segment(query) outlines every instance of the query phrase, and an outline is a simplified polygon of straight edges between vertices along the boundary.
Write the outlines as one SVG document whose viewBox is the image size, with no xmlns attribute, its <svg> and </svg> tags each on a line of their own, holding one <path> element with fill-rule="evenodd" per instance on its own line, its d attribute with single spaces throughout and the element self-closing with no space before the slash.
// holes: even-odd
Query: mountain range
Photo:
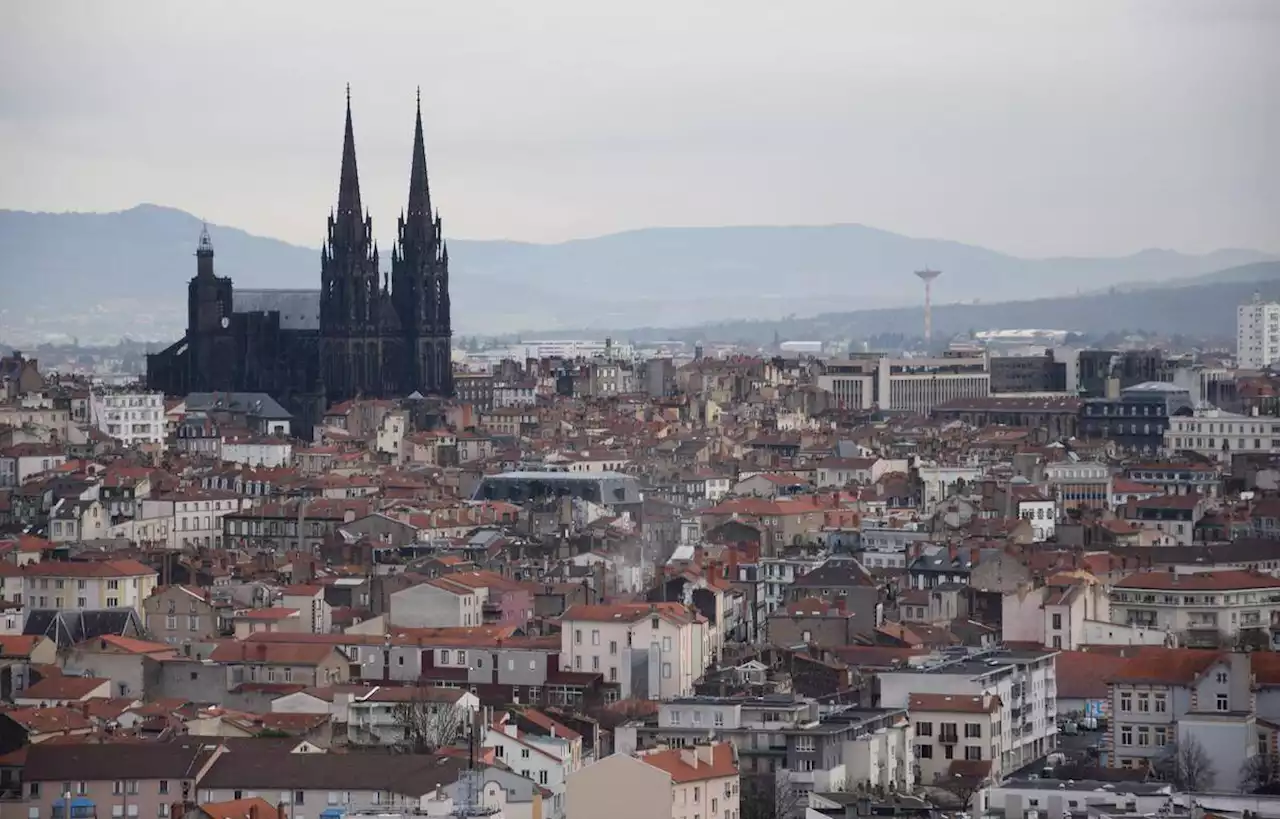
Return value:
<svg viewBox="0 0 1280 819">
<path fill-rule="evenodd" d="M 921 286 L 910 272 L 927 266 L 944 271 L 934 286 L 935 321 L 950 321 L 948 302 L 1017 302 L 1120 290 L 1131 293 L 1172 281 L 1194 287 L 1204 275 L 1275 260 L 1271 254 L 1249 249 L 1226 249 L 1196 256 L 1168 250 L 1146 250 L 1124 257 L 1027 259 L 953 241 L 914 238 L 856 224 L 822 226 L 651 228 L 553 244 L 458 239 L 449 241 L 455 331 L 464 334 L 575 329 L 587 332 L 660 325 L 669 328 L 752 320 L 876 309 L 877 322 L 900 323 L 919 313 Z M 174 339 L 184 330 L 186 281 L 194 274 L 193 250 L 202 222 L 184 211 L 151 204 L 113 213 L 43 213 L 0 211 L 0 339 L 25 341 L 52 337 Z M 218 272 L 243 287 L 318 288 L 320 251 L 211 224 Z M 1049 314 L 1031 324 L 1062 324 Z"/>
</svg>

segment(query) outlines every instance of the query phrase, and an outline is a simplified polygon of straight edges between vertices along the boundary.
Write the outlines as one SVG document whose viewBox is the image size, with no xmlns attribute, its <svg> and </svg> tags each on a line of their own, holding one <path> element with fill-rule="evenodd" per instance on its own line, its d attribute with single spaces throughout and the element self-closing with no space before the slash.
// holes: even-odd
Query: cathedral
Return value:
<svg viewBox="0 0 1280 819">
<path fill-rule="evenodd" d="M 453 391 L 448 261 L 440 217 L 432 212 L 419 98 L 413 145 L 407 208 L 398 221 L 396 242 L 392 249 L 389 279 L 382 274 L 372 221 L 361 202 L 349 92 L 337 206 L 330 214 L 320 258 L 320 290 L 235 289 L 231 279 L 214 273 L 214 246 L 207 230 L 201 232 L 196 251 L 196 274 L 188 284 L 188 329 L 182 340 L 147 358 L 147 386 L 170 395 L 219 391 L 268 393 L 305 421 L 315 419 L 329 404 L 357 397 L 451 396 Z"/>
</svg>

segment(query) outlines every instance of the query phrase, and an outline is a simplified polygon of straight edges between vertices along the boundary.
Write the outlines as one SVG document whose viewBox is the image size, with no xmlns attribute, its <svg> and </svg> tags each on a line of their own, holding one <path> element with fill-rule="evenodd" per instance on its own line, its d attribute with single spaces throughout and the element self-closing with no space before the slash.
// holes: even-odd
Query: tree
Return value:
<svg viewBox="0 0 1280 819">
<path fill-rule="evenodd" d="M 975 794 L 982 790 L 986 783 L 986 777 L 969 772 L 954 772 L 954 764 L 951 770 L 938 774 L 933 787 L 951 796 L 956 802 L 961 811 L 969 811 Z"/>
<path fill-rule="evenodd" d="M 1240 787 L 1245 793 L 1264 794 L 1280 794 L 1280 759 L 1274 754 L 1269 752 L 1262 754 L 1258 754 L 1246 760 L 1241 767 L 1240 776 Z"/>
<path fill-rule="evenodd" d="M 1166 745 L 1163 753 L 1153 761 L 1152 768 L 1155 773 L 1181 791 L 1201 791 L 1212 788 L 1216 775 L 1213 763 L 1208 753 L 1194 736 L 1187 735 L 1176 742 Z"/>
<path fill-rule="evenodd" d="M 740 805 L 740 819 L 791 819 L 802 816 L 808 804 L 808 793 L 792 782 L 790 770 L 778 770 L 775 776 L 759 775 L 742 778 Z"/>
<path fill-rule="evenodd" d="M 393 711 L 399 735 L 394 745 L 395 749 L 403 753 L 428 754 L 453 744 L 459 737 L 469 712 L 454 703 L 446 702 L 432 702 L 420 688 L 411 698 L 398 704 Z"/>
</svg>

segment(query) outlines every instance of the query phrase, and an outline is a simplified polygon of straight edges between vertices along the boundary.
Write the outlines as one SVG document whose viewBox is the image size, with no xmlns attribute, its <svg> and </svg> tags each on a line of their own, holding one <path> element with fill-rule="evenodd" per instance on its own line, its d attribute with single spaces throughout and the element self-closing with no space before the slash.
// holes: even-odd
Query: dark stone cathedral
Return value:
<svg viewBox="0 0 1280 819">
<path fill-rule="evenodd" d="M 372 237 L 372 221 L 361 203 L 349 93 L 337 207 L 329 216 L 320 261 L 320 290 L 250 290 L 234 288 L 231 279 L 214 274 L 214 247 L 207 231 L 202 231 L 196 251 L 197 271 L 188 286 L 188 329 L 182 340 L 147 358 L 147 386 L 173 396 L 197 392 L 266 392 L 305 421 L 315 420 L 328 404 L 353 398 L 392 398 L 413 395 L 448 397 L 453 393 L 448 258 L 440 217 L 431 208 L 420 105 L 416 117 L 407 209 L 399 219 L 396 245 L 392 248 L 390 281 L 380 273 L 378 248 Z"/>
</svg>

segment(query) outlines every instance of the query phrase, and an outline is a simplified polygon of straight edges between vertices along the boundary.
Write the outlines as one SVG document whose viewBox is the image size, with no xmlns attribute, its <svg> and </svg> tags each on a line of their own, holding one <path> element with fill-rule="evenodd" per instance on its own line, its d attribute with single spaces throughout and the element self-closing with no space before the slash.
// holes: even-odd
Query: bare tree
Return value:
<svg viewBox="0 0 1280 819">
<path fill-rule="evenodd" d="M 969 811 L 975 794 L 982 790 L 987 781 L 985 777 L 967 773 L 942 772 L 938 774 L 932 787 L 946 793 L 956 801 L 960 811 Z"/>
<path fill-rule="evenodd" d="M 393 713 L 399 734 L 394 745 L 395 749 L 403 753 L 427 754 L 454 744 L 461 734 L 469 712 L 455 703 L 447 702 L 434 702 L 420 689 L 409 699 L 396 705 Z"/>
<path fill-rule="evenodd" d="M 791 819 L 802 816 L 808 804 L 808 793 L 797 786 L 792 779 L 789 771 L 781 770 L 774 777 L 758 776 L 743 779 L 741 792 L 740 809 L 740 819 Z"/>
<path fill-rule="evenodd" d="M 1280 759 L 1274 754 L 1269 752 L 1251 757 L 1241 766 L 1240 777 L 1240 787 L 1245 793 L 1264 794 L 1280 794 Z"/>
<path fill-rule="evenodd" d="M 1166 745 L 1163 753 L 1152 762 L 1152 770 L 1163 779 L 1173 784 L 1175 788 L 1181 791 L 1202 791 L 1213 787 L 1216 771 L 1209 754 L 1194 736 L 1188 735 L 1176 742 Z"/>
</svg>

